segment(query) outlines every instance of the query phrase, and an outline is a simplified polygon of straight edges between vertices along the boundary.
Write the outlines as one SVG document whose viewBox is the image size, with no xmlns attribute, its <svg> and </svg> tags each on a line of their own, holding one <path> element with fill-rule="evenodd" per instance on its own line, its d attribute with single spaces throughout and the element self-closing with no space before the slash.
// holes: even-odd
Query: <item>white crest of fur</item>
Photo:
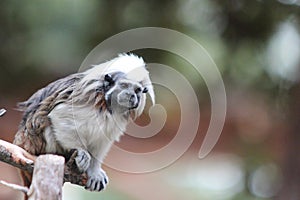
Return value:
<svg viewBox="0 0 300 200">
<path fill-rule="evenodd" d="M 119 54 L 118 57 L 104 63 L 97 65 L 95 65 L 90 69 L 85 72 L 85 76 L 82 81 L 87 82 L 93 79 L 98 79 L 110 73 L 119 72 L 125 73 L 128 79 L 141 83 L 143 87 L 147 87 L 153 106 L 155 103 L 155 96 L 152 83 L 143 58 L 137 56 L 133 54 Z M 141 114 L 144 108 L 146 99 L 146 94 L 142 94 L 142 97 L 140 101 L 140 106 L 136 110 L 137 117 Z"/>
</svg>

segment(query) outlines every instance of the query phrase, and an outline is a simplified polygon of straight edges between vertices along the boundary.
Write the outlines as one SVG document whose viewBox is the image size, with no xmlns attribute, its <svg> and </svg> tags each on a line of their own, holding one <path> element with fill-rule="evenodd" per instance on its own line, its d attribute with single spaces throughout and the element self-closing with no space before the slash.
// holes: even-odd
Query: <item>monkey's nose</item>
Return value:
<svg viewBox="0 0 300 200">
<path fill-rule="evenodd" d="M 131 107 L 131 108 L 135 109 L 134 108 L 138 107 L 138 101 L 136 95 L 132 94 L 131 93 L 129 100 Z"/>
</svg>

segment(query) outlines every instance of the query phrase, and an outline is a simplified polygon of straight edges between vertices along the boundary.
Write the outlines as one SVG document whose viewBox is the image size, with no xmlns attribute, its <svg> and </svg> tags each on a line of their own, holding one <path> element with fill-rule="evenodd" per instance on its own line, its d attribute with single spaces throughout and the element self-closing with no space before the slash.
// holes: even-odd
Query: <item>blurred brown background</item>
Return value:
<svg viewBox="0 0 300 200">
<path fill-rule="evenodd" d="M 300 87 L 299 82 L 300 48 L 299 22 L 300 18 L 300 0 L 230 0 L 226 1 L 216 0 L 191 0 L 183 1 L 177 0 L 147 1 L 131 0 L 127 1 L 117 0 L 111 1 L 107 0 L 45 1 L 30 0 L 22 1 L 0 1 L 0 107 L 8 110 L 7 114 L 0 119 L 0 138 L 8 141 L 12 141 L 22 114 L 15 110 L 16 103 L 27 99 L 35 90 L 60 77 L 76 72 L 87 54 L 97 45 L 110 36 L 129 29 L 146 26 L 164 27 L 179 31 L 193 38 L 205 48 L 216 63 L 222 75 L 226 89 L 228 101 L 226 123 L 220 139 L 210 155 L 202 160 L 198 160 L 198 151 L 209 123 L 210 115 L 210 102 L 208 90 L 201 78 L 193 76 L 188 65 L 169 53 L 157 50 L 140 50 L 135 52 L 144 57 L 146 62 L 163 63 L 175 68 L 188 77 L 198 96 L 201 117 L 198 134 L 188 151 L 176 162 L 170 166 L 156 172 L 145 174 L 128 174 L 105 168 L 111 180 L 109 187 L 106 191 L 99 193 L 86 192 L 81 188 L 67 184 L 64 187 L 64 199 L 112 199 L 116 200 L 127 199 L 176 199 L 239 200 L 266 199 L 295 200 L 300 199 L 300 158 L 298 154 L 300 149 Z M 161 104 L 168 104 L 168 117 L 166 125 L 159 134 L 149 139 L 138 139 L 126 136 L 121 140 L 120 147 L 136 152 L 143 152 L 156 150 L 170 142 L 176 132 L 180 111 L 175 98 L 163 91 L 156 94 Z M 0 162 L 0 179 L 15 183 L 20 183 L 15 169 Z M 0 185 L 0 199 L 19 199 L 21 194 Z M 146 115 L 138 123 L 149 123 Z"/>
</svg>

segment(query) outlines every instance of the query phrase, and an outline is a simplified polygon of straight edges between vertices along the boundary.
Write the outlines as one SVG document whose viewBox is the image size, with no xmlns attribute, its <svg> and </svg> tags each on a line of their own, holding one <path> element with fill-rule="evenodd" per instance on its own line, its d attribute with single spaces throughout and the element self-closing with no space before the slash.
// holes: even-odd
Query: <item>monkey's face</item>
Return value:
<svg viewBox="0 0 300 200">
<path fill-rule="evenodd" d="M 140 83 L 126 79 L 125 77 L 119 77 L 115 80 L 111 79 L 111 87 L 110 88 L 106 93 L 105 95 L 105 99 L 109 110 L 115 112 L 123 113 L 127 111 L 135 109 L 139 106 L 141 97 L 143 94 L 147 92 L 147 89 L 143 87 Z M 106 79 L 110 79 L 110 78 L 107 77 Z"/>
</svg>

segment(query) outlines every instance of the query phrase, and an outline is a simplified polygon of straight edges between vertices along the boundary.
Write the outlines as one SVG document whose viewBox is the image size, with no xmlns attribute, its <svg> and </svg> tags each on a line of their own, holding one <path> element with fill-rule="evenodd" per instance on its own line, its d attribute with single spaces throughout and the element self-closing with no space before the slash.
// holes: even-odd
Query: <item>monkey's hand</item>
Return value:
<svg viewBox="0 0 300 200">
<path fill-rule="evenodd" d="M 99 164 L 97 168 L 89 168 L 87 171 L 88 179 L 87 183 L 85 187 L 85 189 L 92 191 L 100 191 L 104 189 L 108 183 L 108 178 L 104 170 L 100 168 Z"/>
<path fill-rule="evenodd" d="M 108 178 L 105 172 L 100 166 L 100 162 L 95 159 L 96 158 L 91 158 L 91 155 L 85 150 L 81 149 L 77 149 L 77 157 L 76 155 L 75 160 L 78 170 L 81 172 L 86 172 L 88 176 L 88 180 L 86 184 L 85 189 L 92 191 L 100 191 L 104 189 L 108 183 Z"/>
<path fill-rule="evenodd" d="M 90 167 L 91 157 L 89 153 L 85 150 L 81 149 L 77 149 L 77 156 L 75 157 L 75 161 L 79 171 L 82 172 L 86 172 L 89 167 Z"/>
</svg>

